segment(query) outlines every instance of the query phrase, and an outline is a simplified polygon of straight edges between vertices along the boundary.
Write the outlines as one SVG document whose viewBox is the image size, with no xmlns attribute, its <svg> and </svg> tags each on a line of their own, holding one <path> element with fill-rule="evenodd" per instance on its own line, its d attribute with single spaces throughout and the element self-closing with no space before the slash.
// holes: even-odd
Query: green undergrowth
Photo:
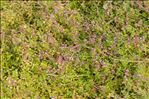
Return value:
<svg viewBox="0 0 149 99">
<path fill-rule="evenodd" d="M 149 45 L 149 1 L 114 1 L 79 1 L 73 0 L 69 1 L 65 0 L 60 1 L 54 0 L 46 1 L 18 1 L 20 0 L 8 1 L 2 0 L 0 8 L 1 16 L 1 29 L 0 33 L 1 37 L 0 42 L 1 46 L 1 98 L 4 99 L 149 99 Z"/>
</svg>

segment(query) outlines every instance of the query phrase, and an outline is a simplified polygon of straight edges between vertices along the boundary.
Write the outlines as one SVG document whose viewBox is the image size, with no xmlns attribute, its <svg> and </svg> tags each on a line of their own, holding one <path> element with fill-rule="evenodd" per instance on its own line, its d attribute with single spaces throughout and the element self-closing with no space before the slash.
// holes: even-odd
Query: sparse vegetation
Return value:
<svg viewBox="0 0 149 99">
<path fill-rule="evenodd" d="M 130 0 L 122 1 L 121 0 L 115 1 L 90 1 L 64 0 L 60 1 L 56 0 L 34 1 L 18 1 L 20 0 L 8 1 L 2 0 L 0 8 L 1 16 L 1 26 L 0 33 L 1 37 L 0 41 L 1 53 L 1 99 L 149 99 L 149 24 L 149 1 L 128 1 Z"/>
</svg>

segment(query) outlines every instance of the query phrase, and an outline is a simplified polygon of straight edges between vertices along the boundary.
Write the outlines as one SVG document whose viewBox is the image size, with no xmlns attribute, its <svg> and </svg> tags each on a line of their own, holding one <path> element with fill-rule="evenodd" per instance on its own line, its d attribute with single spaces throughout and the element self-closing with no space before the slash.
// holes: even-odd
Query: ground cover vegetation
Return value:
<svg viewBox="0 0 149 99">
<path fill-rule="evenodd" d="M 69 0 L 55 0 L 23 1 L 15 0 L 9 1 L 5 0 L 1 0 L 0 8 L 1 18 L 0 40 L 1 56 L 1 99 L 149 99 L 149 24 L 149 1 L 133 1 L 125 0 L 127 1 L 118 0 L 112 1 L 96 0 L 85 1 Z"/>
</svg>

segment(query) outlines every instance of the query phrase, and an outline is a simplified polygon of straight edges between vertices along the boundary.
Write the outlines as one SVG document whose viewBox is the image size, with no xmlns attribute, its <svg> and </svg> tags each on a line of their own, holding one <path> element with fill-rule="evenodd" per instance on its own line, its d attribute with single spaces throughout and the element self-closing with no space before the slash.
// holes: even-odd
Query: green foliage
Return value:
<svg viewBox="0 0 149 99">
<path fill-rule="evenodd" d="M 1 29 L 0 33 L 1 37 L 0 41 L 1 53 L 1 99 L 8 99 L 10 98 L 15 99 L 47 99 L 51 98 L 58 99 L 121 99 L 148 99 L 149 95 L 149 61 L 148 57 L 149 51 L 149 18 L 148 20 L 149 14 L 148 10 L 149 8 L 149 1 L 103 1 L 105 0 L 97 1 L 78 1 L 74 0 L 68 1 L 52 1 L 54 0 L 46 1 L 16 1 L 1 1 L 0 12 L 1 10 Z"/>
</svg>

